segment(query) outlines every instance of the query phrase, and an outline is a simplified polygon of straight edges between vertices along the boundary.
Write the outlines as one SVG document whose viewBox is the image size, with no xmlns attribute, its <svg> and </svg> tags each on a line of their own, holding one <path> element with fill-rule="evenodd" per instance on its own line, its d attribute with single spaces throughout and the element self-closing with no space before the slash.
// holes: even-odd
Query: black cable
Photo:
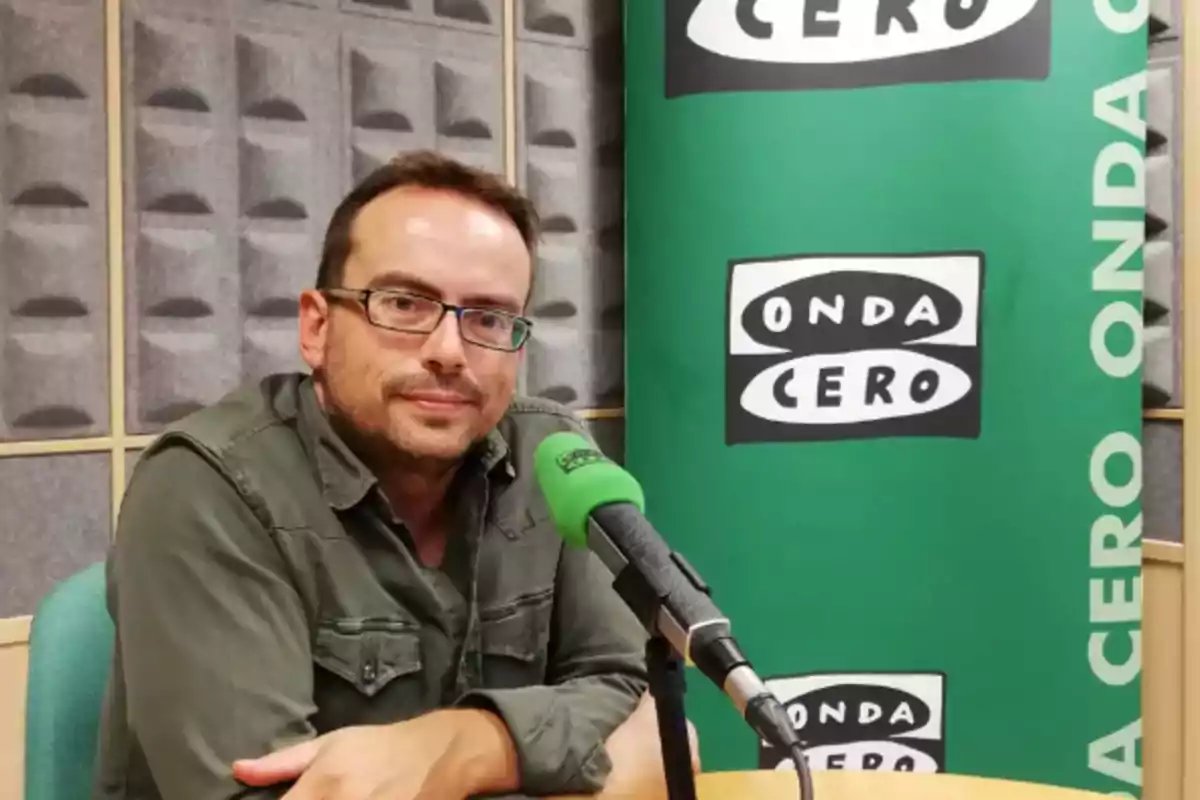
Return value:
<svg viewBox="0 0 1200 800">
<path fill-rule="evenodd" d="M 809 766 L 803 746 L 787 712 L 776 696 L 768 692 L 764 692 L 750 700 L 745 709 L 745 718 L 752 729 L 773 746 L 790 754 L 794 761 L 800 782 L 800 800 L 814 800 L 814 791 Z"/>
<path fill-rule="evenodd" d="M 814 792 L 810 770 L 803 746 L 797 743 L 792 747 L 792 756 L 798 775 L 800 789 L 799 794 L 800 800 L 814 800 Z"/>
</svg>

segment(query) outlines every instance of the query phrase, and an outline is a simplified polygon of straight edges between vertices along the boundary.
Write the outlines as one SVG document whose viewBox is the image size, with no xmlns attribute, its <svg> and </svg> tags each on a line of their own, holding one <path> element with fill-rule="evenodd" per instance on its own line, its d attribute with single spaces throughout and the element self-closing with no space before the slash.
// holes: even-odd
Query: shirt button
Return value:
<svg viewBox="0 0 1200 800">
<path fill-rule="evenodd" d="M 373 682 L 376 677 L 376 665 L 372 660 L 362 666 L 362 677 L 365 682 Z"/>
</svg>

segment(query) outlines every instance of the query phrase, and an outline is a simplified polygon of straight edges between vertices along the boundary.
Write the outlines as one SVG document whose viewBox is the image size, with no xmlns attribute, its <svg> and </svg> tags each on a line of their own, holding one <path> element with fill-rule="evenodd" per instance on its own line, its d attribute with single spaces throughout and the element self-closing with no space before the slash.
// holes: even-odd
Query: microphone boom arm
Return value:
<svg viewBox="0 0 1200 800">
<path fill-rule="evenodd" d="M 651 693 L 655 697 L 670 800 L 696 800 L 683 698 L 686 690 L 683 663 L 693 664 L 724 692 L 758 736 L 791 753 L 799 774 L 801 800 L 813 800 L 811 777 L 803 749 L 781 705 L 755 672 L 731 635 L 731 624 L 711 600 L 711 590 L 682 555 L 667 546 L 635 505 L 623 502 L 601 503 L 590 510 L 586 524 L 587 545 L 615 577 L 612 587 L 648 630 L 647 657 Z"/>
<path fill-rule="evenodd" d="M 748 661 L 735 646 L 731 634 L 731 623 L 710 600 L 711 590 L 682 555 L 665 546 L 634 507 L 624 504 L 609 504 L 593 509 L 588 525 L 588 545 L 615 576 L 614 588 L 652 635 L 663 635 L 687 665 L 693 665 L 725 691 L 740 714 L 744 715 L 751 699 L 766 693 L 767 689 L 751 668 Z M 615 543 L 610 532 L 635 531 L 624 543 Z M 631 547 L 637 547 L 639 558 L 629 559 L 624 554 Z M 716 646 L 692 647 L 700 642 Z M 692 621 L 687 627 L 679 619 Z"/>
</svg>

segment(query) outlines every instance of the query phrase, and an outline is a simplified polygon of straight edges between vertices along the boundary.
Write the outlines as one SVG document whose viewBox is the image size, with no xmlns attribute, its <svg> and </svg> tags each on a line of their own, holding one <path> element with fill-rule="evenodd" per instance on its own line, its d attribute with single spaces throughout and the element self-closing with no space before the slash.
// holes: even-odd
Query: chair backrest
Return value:
<svg viewBox="0 0 1200 800">
<path fill-rule="evenodd" d="M 36 610 L 31 624 L 25 729 L 25 800 L 83 800 L 90 797 L 100 715 L 109 671 L 114 637 L 113 626 L 106 607 L 104 563 L 93 564 L 56 585 L 42 600 Z"/>
</svg>

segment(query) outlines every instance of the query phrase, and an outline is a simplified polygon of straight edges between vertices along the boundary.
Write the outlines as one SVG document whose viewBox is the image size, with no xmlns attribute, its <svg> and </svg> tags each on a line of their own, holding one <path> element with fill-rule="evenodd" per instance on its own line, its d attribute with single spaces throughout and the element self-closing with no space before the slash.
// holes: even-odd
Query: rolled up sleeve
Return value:
<svg viewBox="0 0 1200 800">
<path fill-rule="evenodd" d="M 569 794 L 592 794 L 601 790 L 612 766 L 604 745 L 609 736 L 631 715 L 647 686 L 644 654 L 646 631 L 612 588 L 612 576 L 590 551 L 564 546 L 560 560 L 552 628 L 550 659 L 546 685 L 472 692 L 463 697 L 460 704 L 492 710 L 503 719 L 511 734 L 518 757 L 522 790 L 532 795 Z"/>
</svg>

